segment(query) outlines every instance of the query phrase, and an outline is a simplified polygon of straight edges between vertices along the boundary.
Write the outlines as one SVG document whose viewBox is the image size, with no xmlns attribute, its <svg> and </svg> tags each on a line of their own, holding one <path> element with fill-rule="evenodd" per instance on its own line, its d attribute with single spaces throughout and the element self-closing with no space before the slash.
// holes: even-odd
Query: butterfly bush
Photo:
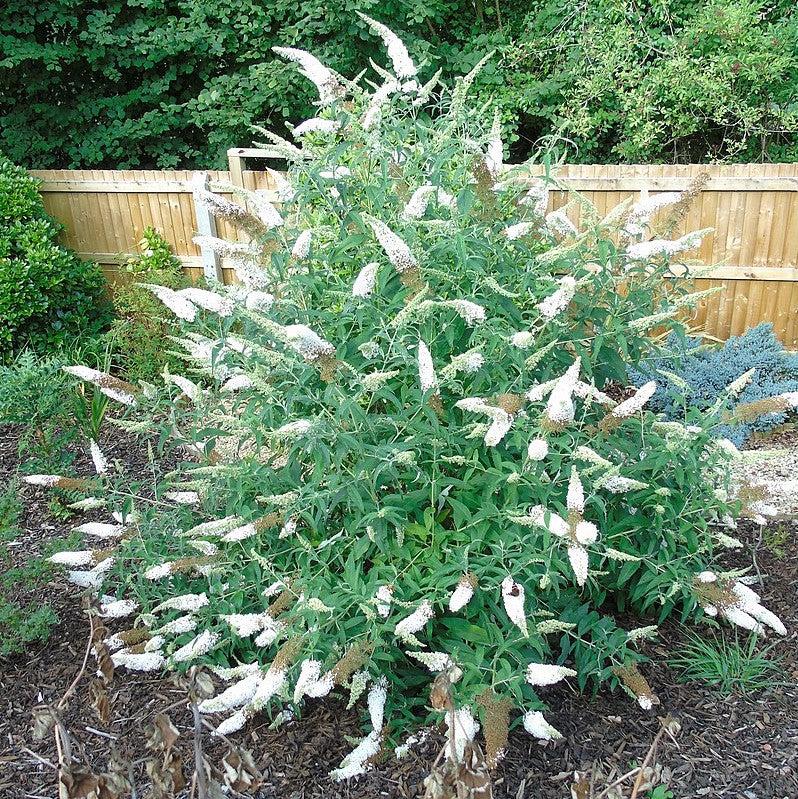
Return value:
<svg viewBox="0 0 798 799">
<path fill-rule="evenodd" d="M 149 286 L 176 318 L 174 344 L 186 366 L 183 375 L 165 373 L 163 384 L 134 386 L 81 366 L 69 370 L 126 406 L 122 428 L 161 434 L 184 458 L 157 486 L 127 476 L 95 451 L 98 476 L 79 480 L 36 474 L 29 483 L 84 491 L 80 507 L 114 510 L 114 522 L 84 525 L 89 549 L 55 556 L 76 583 L 101 593 L 102 615 L 132 620 L 109 640 L 115 664 L 134 670 L 182 669 L 204 663 L 220 678 L 219 692 L 200 706 L 222 736 L 232 734 L 261 711 L 285 720 L 309 699 L 342 694 L 368 718 L 365 737 L 332 775 L 339 779 L 358 776 L 388 747 L 420 740 L 414 728 L 444 721 L 456 753 L 484 729 L 491 764 L 502 755 L 510 717 L 540 740 L 561 737 L 546 719 L 546 687 L 570 679 L 581 688 L 609 680 L 648 709 L 658 700 L 642 673 L 640 645 L 671 613 L 693 620 L 707 614 L 752 628 L 784 629 L 737 577 L 712 565 L 716 547 L 740 545 L 723 530 L 742 510 L 725 473 L 731 453 L 712 438 L 713 416 L 692 427 L 661 421 L 647 409 L 654 383 L 615 400 L 603 389 L 652 350 L 650 333 L 697 299 L 663 287 L 671 256 L 700 241 L 698 233 L 667 243 L 646 241 L 652 208 L 626 202 L 603 217 L 584 198 L 568 194 L 551 171 L 504 165 L 499 129 L 467 103 L 471 72 L 449 91 L 421 78 L 400 40 L 387 27 L 365 18 L 389 50 L 390 68 L 377 67 L 376 81 L 347 81 L 300 49 L 279 48 L 320 90 L 318 117 L 295 126 L 299 146 L 263 131 L 289 162 L 286 175 L 273 173 L 275 192 L 201 198 L 219 215 L 241 228 L 241 242 L 202 238 L 236 270 L 237 285 L 177 291 Z M 612 616 L 613 609 L 649 618 L 646 625 L 629 630 Z M 679 207 L 682 195 L 661 201 Z"/>
</svg>

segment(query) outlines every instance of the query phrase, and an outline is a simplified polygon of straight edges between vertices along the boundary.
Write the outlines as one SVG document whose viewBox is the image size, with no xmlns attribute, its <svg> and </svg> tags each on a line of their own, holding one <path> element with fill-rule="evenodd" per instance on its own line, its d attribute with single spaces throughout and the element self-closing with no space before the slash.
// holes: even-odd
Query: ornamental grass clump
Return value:
<svg viewBox="0 0 798 799">
<path fill-rule="evenodd" d="M 546 687 L 568 678 L 581 688 L 609 680 L 649 709 L 657 700 L 639 668 L 639 646 L 671 612 L 695 619 L 711 604 L 731 622 L 737 602 L 757 624 L 774 624 L 728 574 L 717 574 L 717 599 L 704 581 L 716 544 L 736 543 L 717 526 L 740 510 L 725 480 L 728 452 L 711 438 L 712 418 L 695 427 L 660 422 L 646 408 L 653 384 L 619 404 L 600 389 L 651 348 L 647 333 L 692 300 L 664 293 L 662 276 L 676 247 L 653 247 L 650 259 L 628 251 L 647 234 L 623 230 L 633 210 L 629 202 L 602 218 L 582 197 L 567 198 L 581 221 L 547 209 L 553 177 L 531 178 L 529 166 L 505 167 L 497 127 L 466 103 L 473 72 L 448 91 L 420 78 L 401 43 L 387 28 L 368 21 L 387 46 L 392 68 L 377 67 L 379 84 L 343 79 L 301 50 L 281 49 L 320 88 L 319 119 L 296 127 L 298 145 L 264 132 L 289 162 L 286 176 L 275 174 L 275 204 L 264 194 L 204 195 L 204 202 L 247 233 L 246 243 L 203 239 L 230 260 L 241 283 L 211 290 L 150 289 L 180 319 L 173 342 L 186 364 L 185 374 L 165 373 L 163 385 L 132 386 L 83 368 L 72 371 L 131 408 L 120 426 L 160 434 L 185 452 L 184 462 L 154 489 L 109 468 L 86 489 L 116 514 L 113 524 L 97 527 L 98 550 L 73 555 L 73 580 L 101 593 L 106 615 L 134 614 L 130 627 L 109 639 L 115 664 L 148 671 L 206 663 L 226 685 L 199 707 L 226 736 L 264 710 L 285 718 L 311 698 L 342 694 L 367 709 L 368 732 L 332 776 L 341 779 L 362 774 L 382 752 L 425 723 L 446 722 L 454 754 L 473 759 L 479 727 L 489 732 L 489 764 L 501 758 L 508 723 L 518 720 L 538 739 L 560 737 L 545 717 Z M 654 617 L 645 626 L 626 630 L 610 615 L 613 609 Z"/>
</svg>

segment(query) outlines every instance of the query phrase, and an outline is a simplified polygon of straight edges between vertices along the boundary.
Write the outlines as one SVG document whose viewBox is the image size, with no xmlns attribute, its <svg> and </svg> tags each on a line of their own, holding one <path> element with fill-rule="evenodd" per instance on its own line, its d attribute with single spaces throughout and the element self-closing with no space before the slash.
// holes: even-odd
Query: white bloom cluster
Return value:
<svg viewBox="0 0 798 799">
<path fill-rule="evenodd" d="M 560 426 L 573 421 L 575 414 L 575 408 L 572 397 L 578 380 L 579 372 L 581 368 L 581 360 L 578 356 L 574 362 L 561 377 L 556 380 L 552 385 L 546 408 L 546 417 L 552 424 Z M 532 401 L 534 388 L 526 396 Z"/>
<path fill-rule="evenodd" d="M 303 75 L 313 82 L 318 91 L 321 105 L 329 105 L 344 94 L 343 88 L 331 70 L 325 66 L 313 55 L 301 49 L 286 47 L 273 47 L 273 51 L 280 56 L 298 64 Z"/>
<path fill-rule="evenodd" d="M 536 231 L 539 227 L 539 223 L 530 221 L 524 221 L 508 226 L 502 231 L 504 236 L 509 240 L 512 241 L 516 240 Z"/>
<path fill-rule="evenodd" d="M 111 654 L 111 660 L 116 667 L 122 666 L 133 671 L 142 671 L 149 672 L 162 670 L 165 665 L 165 659 L 162 653 L 157 651 L 137 653 L 132 653 L 122 651 Z"/>
<path fill-rule="evenodd" d="M 170 661 L 173 663 L 187 663 L 205 655 L 213 649 L 218 644 L 221 637 L 218 633 L 213 633 L 209 630 L 203 630 L 200 634 L 191 639 L 188 643 L 181 647 L 171 656 Z"/>
<path fill-rule="evenodd" d="M 718 593 L 719 599 L 714 602 L 705 602 L 703 606 L 704 612 L 711 616 L 720 616 L 733 624 L 758 633 L 764 632 L 764 625 L 768 626 L 780 635 L 786 635 L 787 631 L 782 621 L 773 613 L 760 604 L 760 596 L 741 581 L 736 581 L 718 585 L 719 589 Z M 719 577 L 714 572 L 705 571 L 698 574 L 696 579 L 699 584 L 719 584 Z"/>
<path fill-rule="evenodd" d="M 106 473 L 108 469 L 108 462 L 104 454 L 95 440 L 91 438 L 90 443 L 90 452 L 96 473 L 99 475 Z"/>
<path fill-rule="evenodd" d="M 656 381 L 650 381 L 638 389 L 632 397 L 620 403 L 612 410 L 611 414 L 614 418 L 619 419 L 627 418 L 640 411 L 643 407 L 651 398 L 657 390 L 657 386 Z"/>
<path fill-rule="evenodd" d="M 665 192 L 652 195 L 634 204 L 629 212 L 622 232 L 628 237 L 640 236 L 644 235 L 652 215 L 662 208 L 675 204 L 682 198 L 682 192 Z"/>
<path fill-rule="evenodd" d="M 98 387 L 103 394 L 125 405 L 132 406 L 136 404 L 136 400 L 131 390 L 133 387 L 101 371 L 80 365 L 62 367 L 63 371 Z"/>
<path fill-rule="evenodd" d="M 167 287 L 153 284 L 141 283 L 138 285 L 146 289 L 156 296 L 161 302 L 179 318 L 192 323 L 196 317 L 196 308 L 194 304 L 178 292 Z"/>
<path fill-rule="evenodd" d="M 385 25 L 373 19 L 358 11 L 357 13 L 382 40 L 392 62 L 394 73 L 400 80 L 414 79 L 417 69 L 401 39 Z"/>
<path fill-rule="evenodd" d="M 122 618 L 131 614 L 137 610 L 139 606 L 137 602 L 133 600 L 118 600 L 113 597 L 107 596 L 102 596 L 100 604 L 100 615 L 104 618 Z"/>
<path fill-rule="evenodd" d="M 577 229 L 563 210 L 556 210 L 549 213 L 545 217 L 545 224 L 552 234 L 564 237 L 577 234 Z"/>
<path fill-rule="evenodd" d="M 300 669 L 300 674 L 295 685 L 293 696 L 294 703 L 298 704 L 305 695 L 313 698 L 319 698 L 327 695 L 333 689 L 333 676 L 329 671 L 322 676 L 321 672 L 322 662 L 314 659 L 307 659 L 302 662 Z"/>
<path fill-rule="evenodd" d="M 427 346 L 423 340 L 419 340 L 417 353 L 418 359 L 419 380 L 422 392 L 425 393 L 433 389 L 437 389 L 438 381 L 431 355 Z"/>
<path fill-rule="evenodd" d="M 294 324 L 282 328 L 285 339 L 289 346 L 308 361 L 313 361 L 323 356 L 329 356 L 335 353 L 335 347 L 329 342 L 322 338 L 307 326 L 300 324 Z"/>
<path fill-rule="evenodd" d="M 488 404 L 484 399 L 476 397 L 472 398 L 463 398 L 455 403 L 455 407 L 473 413 L 480 413 L 488 416 L 493 420 L 484 435 L 484 441 L 487 446 L 496 446 L 501 442 L 513 424 L 513 416 L 502 408 Z"/>
<path fill-rule="evenodd" d="M 389 260 L 396 270 L 400 273 L 410 270 L 416 269 L 418 265 L 416 260 L 407 244 L 383 222 L 370 215 L 364 215 L 364 219 L 370 227 Z"/>
<path fill-rule="evenodd" d="M 486 313 L 484 307 L 478 304 L 468 300 L 458 299 L 460 300 L 454 300 L 442 302 L 441 304 L 453 308 L 464 320 L 468 326 L 473 326 L 484 321 L 486 317 Z"/>
<path fill-rule="evenodd" d="M 393 588 L 389 585 L 383 585 L 376 591 L 375 598 L 376 608 L 379 615 L 384 618 L 387 618 L 390 613 L 391 604 L 393 600 Z"/>
<path fill-rule="evenodd" d="M 511 338 L 511 345 L 520 349 L 528 349 L 534 345 L 535 339 L 534 334 L 528 331 L 521 331 L 514 334 Z"/>
<path fill-rule="evenodd" d="M 434 610 L 429 600 L 423 600 L 414 612 L 397 623 L 394 631 L 396 636 L 401 639 L 415 643 L 415 634 L 422 630 L 425 626 L 434 616 Z"/>
<path fill-rule="evenodd" d="M 536 217 L 541 218 L 545 216 L 549 199 L 549 191 L 544 182 L 540 181 L 533 184 L 519 202 L 523 205 L 531 208 L 532 212 Z"/>
<path fill-rule="evenodd" d="M 529 635 L 524 605 L 525 599 L 525 594 L 524 587 L 520 584 L 514 581 L 509 575 L 503 579 L 501 586 L 502 597 L 505 610 L 512 623 L 517 626 L 525 638 Z"/>
<path fill-rule="evenodd" d="M 372 731 L 360 741 L 353 751 L 345 757 L 338 768 L 331 771 L 330 776 L 337 781 L 348 779 L 363 774 L 369 766 L 369 761 L 379 753 L 381 746 L 381 734 L 384 722 L 384 710 L 387 697 L 387 682 L 383 676 L 370 689 L 367 700 L 368 708 L 372 727 Z"/>
<path fill-rule="evenodd" d="M 485 359 L 481 352 L 474 350 L 469 350 L 453 357 L 449 364 L 444 367 L 442 371 L 443 377 L 448 380 L 453 378 L 460 372 L 471 374 L 475 373 L 485 365 Z"/>
<path fill-rule="evenodd" d="M 569 275 L 565 275 L 559 281 L 559 288 L 551 295 L 539 303 L 538 302 L 537 308 L 543 318 L 547 320 L 551 320 L 555 318 L 566 309 L 575 295 L 577 283 L 575 279 Z"/>
<path fill-rule="evenodd" d="M 535 438 L 530 441 L 528 445 L 527 452 L 528 459 L 531 461 L 542 461 L 547 457 L 549 450 L 548 442 L 542 438 Z"/>
<path fill-rule="evenodd" d="M 309 254 L 313 236 L 313 229 L 308 229 L 301 232 L 295 241 L 292 248 L 291 253 L 292 258 L 299 260 L 303 260 L 307 258 Z"/>
<path fill-rule="evenodd" d="M 300 137 L 316 133 L 327 135 L 331 135 L 338 131 L 341 125 L 339 121 L 317 117 L 305 120 L 292 130 L 294 137 Z"/>
<path fill-rule="evenodd" d="M 449 742 L 447 752 L 453 752 L 456 762 L 462 762 L 466 745 L 473 741 L 479 730 L 479 724 L 474 717 L 470 708 L 463 707 L 446 714 L 447 737 Z"/>
<path fill-rule="evenodd" d="M 660 256 L 665 256 L 669 257 L 699 247 L 703 238 L 709 231 L 705 230 L 691 232 L 675 240 L 667 240 L 657 239 L 630 245 L 626 251 L 629 258 L 634 261 L 645 261 Z"/>
<path fill-rule="evenodd" d="M 399 370 L 391 370 L 383 372 L 374 372 L 364 376 L 361 381 L 361 385 L 365 391 L 372 392 L 376 392 L 392 378 L 399 374 Z"/>
<path fill-rule="evenodd" d="M 541 711 L 527 711 L 523 717 L 523 725 L 525 730 L 534 737 L 541 740 L 558 740 L 562 738 L 562 734 L 546 721 Z"/>
<path fill-rule="evenodd" d="M 388 100 L 392 94 L 396 93 L 400 88 L 400 84 L 390 79 L 372 94 L 367 108 L 361 120 L 361 124 L 364 130 L 368 131 L 374 127 L 380 120 L 382 107 Z"/>
<path fill-rule="evenodd" d="M 473 579 L 467 574 L 461 577 L 455 589 L 450 597 L 448 607 L 451 612 L 457 612 L 467 605 L 473 596 L 474 592 Z"/>
<path fill-rule="evenodd" d="M 194 287 L 188 287 L 177 292 L 178 296 L 182 297 L 197 306 L 217 314 L 222 317 L 227 317 L 232 314 L 234 307 L 233 302 L 228 298 L 220 295 L 214 292 Z"/>
<path fill-rule="evenodd" d="M 165 610 L 176 610 L 182 612 L 193 612 L 209 605 L 209 597 L 204 593 L 199 594 L 187 594 L 175 596 L 168 599 L 155 606 L 150 612 L 156 614 Z"/>
<path fill-rule="evenodd" d="M 88 522 L 81 525 L 74 527 L 73 530 L 80 533 L 102 539 L 117 538 L 123 535 L 127 528 L 122 524 L 94 522 Z"/>
<path fill-rule="evenodd" d="M 358 274 L 353 284 L 352 293 L 353 297 L 367 298 L 373 293 L 376 283 L 379 266 L 379 262 L 370 262 L 363 267 Z"/>
<path fill-rule="evenodd" d="M 425 215 L 429 204 L 433 196 L 436 196 L 438 203 L 450 210 L 456 209 L 456 199 L 450 194 L 443 189 L 432 184 L 424 184 L 415 190 L 403 209 L 400 215 L 401 220 L 407 222 L 420 219 Z"/>
<path fill-rule="evenodd" d="M 630 492 L 630 491 L 643 489 L 647 487 L 646 483 L 630 478 L 624 477 L 617 474 L 611 473 L 599 480 L 596 485 L 612 493 L 620 494 Z"/>
<path fill-rule="evenodd" d="M 527 666 L 526 673 L 526 681 L 533 686 L 546 686 L 554 684 L 567 677 L 577 676 L 577 672 L 572 669 L 562 666 L 537 663 L 531 663 Z"/>
</svg>

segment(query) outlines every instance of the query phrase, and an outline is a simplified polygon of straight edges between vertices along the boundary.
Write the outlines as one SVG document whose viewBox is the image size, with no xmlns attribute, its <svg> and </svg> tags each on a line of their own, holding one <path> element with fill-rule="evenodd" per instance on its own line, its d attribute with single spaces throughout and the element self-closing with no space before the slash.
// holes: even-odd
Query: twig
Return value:
<svg viewBox="0 0 798 799">
<path fill-rule="evenodd" d="M 87 725 L 84 729 L 88 732 L 114 741 L 118 740 L 118 736 L 99 730 L 93 727 Z"/>
<path fill-rule="evenodd" d="M 637 773 L 640 769 L 640 767 L 636 767 L 618 778 L 599 793 L 594 799 L 602 799 L 615 787 Z"/>
<path fill-rule="evenodd" d="M 672 720 L 670 716 L 666 716 L 663 720 L 660 729 L 656 735 L 647 753 L 641 766 L 633 787 L 630 799 L 636 799 L 639 791 L 642 784 L 645 770 L 651 760 L 652 760 L 659 742 L 666 731 L 668 731 Z"/>
<path fill-rule="evenodd" d="M 90 611 L 88 614 L 90 629 L 88 641 L 81 666 L 78 673 L 59 701 L 56 706 L 56 710 L 61 710 L 67 700 L 74 691 L 85 671 L 91 651 L 93 642 L 94 630 L 93 616 Z"/>
<path fill-rule="evenodd" d="M 22 751 L 26 752 L 38 761 L 52 769 L 57 771 L 58 767 L 49 760 L 40 756 L 25 746 L 21 746 Z"/>
<path fill-rule="evenodd" d="M 207 788 L 201 737 L 202 735 L 202 726 L 200 713 L 196 701 L 191 704 L 194 720 L 194 746 L 195 772 L 197 783 L 197 799 L 207 799 Z"/>
</svg>

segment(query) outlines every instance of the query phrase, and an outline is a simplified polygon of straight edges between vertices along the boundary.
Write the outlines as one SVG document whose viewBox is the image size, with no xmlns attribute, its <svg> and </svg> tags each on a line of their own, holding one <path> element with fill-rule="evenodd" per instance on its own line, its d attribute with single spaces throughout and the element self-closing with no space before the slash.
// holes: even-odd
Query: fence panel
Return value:
<svg viewBox="0 0 798 799">
<path fill-rule="evenodd" d="M 720 285 L 723 289 L 699 307 L 695 321 L 709 334 L 722 340 L 762 321 L 771 321 L 779 338 L 790 348 L 798 348 L 798 164 L 750 164 L 742 165 L 570 165 L 559 169 L 557 176 L 605 212 L 624 199 L 683 189 L 701 172 L 709 173 L 709 182 L 693 204 L 678 233 L 700 228 L 713 228 L 695 257 L 701 263 L 714 266 L 711 276 L 697 280 L 698 289 Z M 192 194 L 197 171 L 35 170 L 31 173 L 42 181 L 41 189 L 47 211 L 65 225 L 64 243 L 85 258 L 97 261 L 112 281 L 120 266 L 137 252 L 143 228 L 153 226 L 167 239 L 188 274 L 198 279 L 203 273 L 203 257 L 192 240 L 198 227 Z M 268 172 L 245 170 L 246 159 L 264 155 L 255 149 L 230 151 L 230 171 L 207 171 L 210 184 L 233 182 L 250 189 L 270 191 L 276 188 Z M 230 225 L 221 220 L 217 221 L 218 235 L 225 237 L 237 235 Z M 222 262 L 222 273 L 226 282 L 233 281 L 233 272 Z M 553 207 L 564 204 L 567 195 L 561 193 L 553 198 Z M 577 221 L 580 211 L 571 203 L 568 212 Z"/>
</svg>

